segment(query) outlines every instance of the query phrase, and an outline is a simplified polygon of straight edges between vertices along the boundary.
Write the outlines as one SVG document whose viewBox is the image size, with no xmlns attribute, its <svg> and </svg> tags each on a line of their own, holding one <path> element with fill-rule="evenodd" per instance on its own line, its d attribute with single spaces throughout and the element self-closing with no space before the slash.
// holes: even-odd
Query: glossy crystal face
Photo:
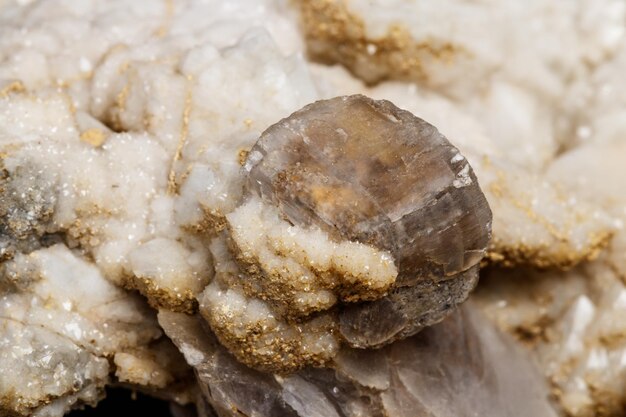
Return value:
<svg viewBox="0 0 626 417">
<path fill-rule="evenodd" d="M 387 101 L 376 101 L 360 95 L 354 95 L 319 101 L 309 105 L 266 130 L 250 153 L 245 169 L 249 171 L 248 187 L 276 206 L 290 222 L 300 225 L 315 224 L 337 237 L 369 244 L 393 253 L 399 268 L 399 285 L 405 285 L 423 279 L 444 280 L 468 269 L 483 257 L 490 235 L 491 211 L 468 162 L 435 127 Z"/>
<path fill-rule="evenodd" d="M 438 321 L 454 306 L 465 299 L 477 280 L 477 264 L 484 255 L 490 237 L 491 211 L 468 162 L 434 126 L 384 100 L 376 101 L 362 95 L 353 95 L 318 101 L 305 107 L 267 129 L 249 153 L 244 169 L 248 174 L 247 185 L 249 193 L 260 196 L 265 203 L 277 207 L 281 215 L 293 225 L 304 227 L 318 227 L 336 241 L 348 240 L 361 243 L 390 253 L 399 273 L 388 293 L 374 298 L 354 297 L 352 301 L 367 301 L 359 304 L 346 304 L 340 308 L 341 334 L 354 346 L 378 346 L 414 333 L 425 325 Z"/>
</svg>

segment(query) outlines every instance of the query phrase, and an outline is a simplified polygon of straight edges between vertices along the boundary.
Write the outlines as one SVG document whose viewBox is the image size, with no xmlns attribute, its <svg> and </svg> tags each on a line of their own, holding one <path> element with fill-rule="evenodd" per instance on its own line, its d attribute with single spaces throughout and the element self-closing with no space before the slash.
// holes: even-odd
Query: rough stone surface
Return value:
<svg viewBox="0 0 626 417">
<path fill-rule="evenodd" d="M 151 392 L 162 391 L 167 398 L 175 401 L 186 402 L 186 368 L 168 340 L 162 338 L 153 313 L 143 300 L 116 287 L 106 280 L 95 267 L 62 245 L 55 245 L 48 248 L 36 250 L 27 255 L 19 254 L 0 266 L 0 375 L 0 414 L 14 416 L 47 416 L 62 415 L 72 408 L 86 404 L 95 405 L 104 394 L 104 387 L 113 381 L 134 385 Z"/>
<path fill-rule="evenodd" d="M 564 153 L 550 167 L 548 177 L 559 182 L 568 192 L 586 201 L 592 201 L 612 216 L 616 225 L 615 234 L 607 249 L 600 254 L 597 259 L 579 266 L 568 272 L 523 270 L 511 271 L 494 270 L 485 276 L 484 284 L 476 293 L 475 298 L 487 315 L 503 330 L 514 334 L 533 354 L 551 383 L 553 394 L 567 414 L 578 416 L 618 416 L 623 414 L 624 406 L 623 394 L 626 387 L 625 367 L 626 345 L 624 314 L 626 309 L 626 260 L 624 224 L 626 217 L 624 210 L 626 203 L 621 190 L 626 186 L 625 176 L 621 174 L 626 146 L 607 137 L 596 136 L 593 143 Z"/>
<path fill-rule="evenodd" d="M 456 100 L 393 81 L 368 88 L 340 67 L 313 66 L 314 76 L 324 97 L 334 97 L 337 93 L 346 94 L 364 93 L 376 99 L 385 98 L 435 125 L 444 135 L 452 140 L 473 167 L 493 213 L 492 237 L 487 254 L 489 264 L 509 267 L 532 265 L 539 268 L 568 269 L 582 262 L 595 259 L 608 245 L 615 232 L 615 223 L 602 208 L 587 198 L 568 198 L 558 178 L 546 176 L 545 168 L 556 158 L 553 127 L 549 124 L 550 112 L 536 109 L 543 101 L 526 90 L 496 81 L 485 93 L 489 99 L 476 104 L 471 98 Z M 495 123 L 516 128 L 492 130 Z"/>
<path fill-rule="evenodd" d="M 43 173 L 38 172 L 37 166 L 20 166 L 11 173 L 0 163 L 0 260 L 6 260 L 12 258 L 16 253 L 23 252 L 27 253 L 41 246 L 41 239 L 45 232 L 45 226 L 52 216 L 56 197 L 46 182 Z M 54 238 L 48 240 L 54 242 Z"/>
<path fill-rule="evenodd" d="M 336 237 L 331 229 L 289 223 L 279 208 L 250 197 L 244 201 L 246 174 L 241 167 L 263 130 L 310 102 L 354 93 L 387 100 L 434 125 L 469 161 L 493 212 L 493 234 L 485 262 L 492 267 L 474 297 L 490 319 L 529 349 L 550 383 L 550 392 L 562 413 L 576 417 L 622 416 L 625 399 L 624 356 L 626 325 L 623 320 L 626 234 L 623 197 L 625 123 L 626 5 L 623 0 L 504 0 L 496 2 L 405 0 L 241 0 L 233 3 L 216 0 L 89 0 L 0 0 L 0 270 L 3 317 L 1 339 L 2 364 L 12 371 L 0 374 L 0 387 L 21 390 L 4 398 L 0 414 L 42 413 L 55 417 L 80 404 L 96 402 L 106 384 L 121 382 L 164 396 L 164 389 L 141 384 L 151 381 L 160 386 L 178 378 L 166 357 L 178 361 L 159 339 L 147 338 L 133 345 L 132 338 L 156 327 L 144 302 L 123 292 L 138 289 L 152 306 L 199 314 L 214 327 L 226 324 L 244 356 L 268 342 L 277 350 L 265 350 L 269 364 L 276 362 L 272 354 L 326 366 L 342 355 L 340 313 L 355 323 L 375 318 L 379 326 L 364 337 L 369 345 L 393 335 L 423 308 L 445 308 L 447 290 L 463 299 L 472 282 L 457 279 L 439 282 L 466 286 L 395 288 L 398 269 L 392 251 Z M 94 305 L 111 301 L 109 291 L 88 297 L 49 290 L 54 281 L 66 288 L 98 287 L 102 280 L 126 288 L 105 311 L 63 310 L 68 299 Z M 52 335 L 61 324 L 78 322 L 84 335 L 107 319 L 106 355 L 84 342 Z M 321 391 L 298 378 L 283 378 L 289 405 L 306 415 L 314 404 L 300 400 L 303 393 L 318 400 Z M 6 272 L 18 265 L 36 266 L 43 260 L 68 274 L 23 273 L 18 288 Z M 385 389 L 384 371 L 359 376 L 369 386 Z M 415 305 L 400 302 L 412 289 L 432 296 Z M 274 268 L 274 285 L 268 285 L 256 265 Z M 320 271 L 341 267 L 345 274 L 319 281 Z M 200 416 L 214 415 L 205 399 L 197 400 Z M 352 302 L 349 289 L 354 283 L 366 301 Z M 127 307 L 142 317 L 126 328 Z M 288 278 L 295 271 L 308 272 L 292 287 Z M 258 326 L 265 331 L 263 338 L 246 331 Z M 318 368 L 316 380 L 333 381 Z M 83 383 L 75 393 L 71 380 Z M 325 414 L 333 412 L 320 400 Z M 120 333 L 131 337 L 120 344 Z"/>
</svg>

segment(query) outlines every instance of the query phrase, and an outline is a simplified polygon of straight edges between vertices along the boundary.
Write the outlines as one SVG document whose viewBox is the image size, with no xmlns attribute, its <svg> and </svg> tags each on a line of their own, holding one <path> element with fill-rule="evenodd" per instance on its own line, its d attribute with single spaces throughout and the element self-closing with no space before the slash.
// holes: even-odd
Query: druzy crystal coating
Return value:
<svg viewBox="0 0 626 417">
<path fill-rule="evenodd" d="M 466 298 L 477 279 L 477 265 L 484 255 L 490 237 L 491 211 L 468 162 L 434 126 L 384 100 L 376 101 L 362 95 L 353 95 L 318 101 L 305 107 L 267 129 L 249 153 L 244 169 L 248 174 L 247 186 L 250 193 L 259 195 L 263 201 L 278 208 L 282 216 L 294 225 L 319 227 L 334 239 L 359 242 L 391 253 L 399 273 L 388 294 L 378 300 L 345 304 L 340 311 L 340 329 L 343 336 L 351 345 L 360 347 L 379 346 L 401 337 L 413 334 L 424 326 L 440 320 L 449 309 Z"/>
<path fill-rule="evenodd" d="M 180 404 L 197 403 L 197 417 L 255 415 L 350 416 L 553 416 L 549 410 L 532 408 L 536 400 L 568 417 L 623 416 L 626 402 L 626 227 L 625 123 L 626 11 L 624 0 L 495 2 L 400 0 L 243 0 L 129 1 L 0 0 L 0 416 L 62 417 L 74 409 L 97 405 L 108 387 L 121 385 Z M 357 93 L 390 101 L 436 126 L 469 161 L 493 213 L 492 235 L 472 299 L 436 325 L 374 350 L 354 346 L 379 346 L 411 330 L 416 317 L 427 317 L 418 327 L 448 314 L 451 306 L 465 299 L 475 283 L 477 265 L 450 277 L 421 278 L 413 285 L 400 283 L 404 269 L 395 250 L 344 237 L 333 224 L 294 222 L 250 186 L 243 163 L 265 129 L 315 100 Z M 493 323 L 523 349 L 505 349 L 488 336 Z M 542 373 L 520 381 L 530 363 L 518 361 L 526 350 Z M 157 308 L 162 319 L 172 314 L 197 324 L 176 320 L 172 328 L 154 321 Z M 472 308 L 486 314 L 486 321 L 458 320 Z M 314 198 L 340 201 L 346 197 L 321 193 Z M 172 415 L 190 417 L 194 411 L 180 407 Z"/>
</svg>

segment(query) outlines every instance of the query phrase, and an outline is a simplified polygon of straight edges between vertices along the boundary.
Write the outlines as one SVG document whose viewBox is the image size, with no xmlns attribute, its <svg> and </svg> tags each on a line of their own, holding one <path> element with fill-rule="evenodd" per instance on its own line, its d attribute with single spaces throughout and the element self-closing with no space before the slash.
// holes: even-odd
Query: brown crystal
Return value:
<svg viewBox="0 0 626 417">
<path fill-rule="evenodd" d="M 348 305 L 340 314 L 342 335 L 351 344 L 358 347 L 377 346 L 414 333 L 425 326 L 441 320 L 451 308 L 466 298 L 477 279 L 477 266 L 484 253 L 490 237 L 491 211 L 468 162 L 434 126 L 385 100 L 376 101 L 361 95 L 352 95 L 314 102 L 267 129 L 249 153 L 244 169 L 248 174 L 247 190 L 261 196 L 263 200 L 278 207 L 282 215 L 293 224 L 319 227 L 337 240 L 357 241 L 390 252 L 393 256 L 399 273 L 395 285 L 383 300 Z"/>
</svg>

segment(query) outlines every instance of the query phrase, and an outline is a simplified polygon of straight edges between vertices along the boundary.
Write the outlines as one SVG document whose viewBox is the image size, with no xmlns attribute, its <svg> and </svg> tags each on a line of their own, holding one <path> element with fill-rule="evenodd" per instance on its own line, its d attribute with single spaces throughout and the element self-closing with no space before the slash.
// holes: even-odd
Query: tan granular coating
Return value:
<svg viewBox="0 0 626 417">
<path fill-rule="evenodd" d="M 179 293 L 176 293 L 166 288 L 163 288 L 156 285 L 153 279 L 126 274 L 122 277 L 121 284 L 122 287 L 129 290 L 137 290 L 146 297 L 150 306 L 156 309 L 163 308 L 176 312 L 189 314 L 193 314 L 198 311 L 198 302 L 194 294 L 190 290 L 186 290 Z"/>
<path fill-rule="evenodd" d="M 258 325 L 249 326 L 241 337 L 235 337 L 235 331 L 230 329 L 231 325 L 227 321 L 206 317 L 220 342 L 224 346 L 242 362 L 251 367 L 264 372 L 284 375 L 293 373 L 305 366 L 323 367 L 329 360 L 328 355 L 308 352 L 304 349 L 302 341 L 298 339 L 284 339 L 277 334 L 277 337 L 269 338 L 266 330 Z M 333 321 L 329 321 L 329 329 L 324 329 L 323 333 L 330 331 Z M 259 345 L 263 347 L 262 352 Z"/>
<path fill-rule="evenodd" d="M 249 297 L 255 297 L 269 302 L 278 313 L 290 322 L 295 321 L 317 311 L 329 309 L 327 305 L 310 306 L 310 309 L 304 310 L 299 306 L 294 306 L 293 301 L 298 292 L 313 292 L 321 290 L 329 290 L 338 295 L 343 302 L 353 302 L 377 300 L 384 296 L 394 283 L 390 280 L 385 286 L 377 287 L 355 275 L 347 275 L 345 271 L 339 271 L 332 267 L 326 270 L 319 269 L 309 264 L 309 271 L 314 274 L 316 288 L 311 288 L 308 282 L 305 287 L 301 285 L 291 277 L 280 273 L 281 271 L 268 271 L 264 269 L 259 259 L 249 253 L 242 253 L 230 238 L 229 245 L 235 261 L 248 279 L 239 285 Z M 289 253 L 276 253 L 282 257 L 289 257 Z"/>
<path fill-rule="evenodd" d="M 345 0 L 299 0 L 308 51 L 313 59 L 326 63 L 339 63 L 345 66 L 359 78 L 370 84 L 389 79 L 406 80 L 428 82 L 427 66 L 433 62 L 442 62 L 452 65 L 460 56 L 469 57 L 471 53 L 452 43 L 433 40 L 416 42 L 405 27 L 398 25 L 391 26 L 385 36 L 378 38 L 369 38 L 366 33 L 364 22 L 347 9 Z"/>
<path fill-rule="evenodd" d="M 543 269 L 554 268 L 562 270 L 567 270 L 583 262 L 591 261 L 597 258 L 601 252 L 608 246 L 614 234 L 608 231 L 589 238 L 589 244 L 580 251 L 573 251 L 569 245 L 563 245 L 564 249 L 560 251 L 548 250 L 546 246 L 529 246 L 521 244 L 513 245 L 505 243 L 494 237 L 488 249 L 486 256 L 483 261 L 483 265 L 495 265 L 510 268 L 522 265 L 530 265 L 537 268 Z"/>
</svg>

